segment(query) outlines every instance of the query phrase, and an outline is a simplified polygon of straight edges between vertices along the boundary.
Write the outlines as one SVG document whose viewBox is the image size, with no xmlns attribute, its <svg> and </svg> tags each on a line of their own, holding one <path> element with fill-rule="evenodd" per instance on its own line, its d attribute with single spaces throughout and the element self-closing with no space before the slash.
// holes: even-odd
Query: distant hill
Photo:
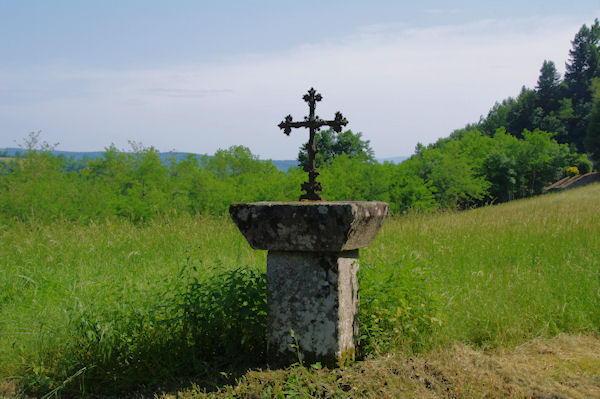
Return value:
<svg viewBox="0 0 600 399">
<path fill-rule="evenodd" d="M 294 167 L 298 166 L 298 161 L 296 160 L 271 160 L 274 165 L 280 170 L 285 171 L 289 170 L 290 167 Z"/>
<path fill-rule="evenodd" d="M 299 164 L 297 160 L 272 160 L 273 164 L 280 170 L 287 171 L 291 167 L 295 167 Z M 398 164 L 409 158 L 409 156 L 396 156 L 398 157 L 379 158 L 375 159 L 380 163 L 391 162 L 391 163 Z"/>
<path fill-rule="evenodd" d="M 103 156 L 104 151 L 83 152 L 55 150 L 51 152 L 56 156 L 64 156 L 67 158 L 71 158 L 76 161 L 87 159 L 95 159 Z M 189 153 L 181 152 L 162 152 L 158 154 L 160 159 L 164 161 L 171 159 L 181 160 L 186 158 Z M 0 149 L 0 153 L 11 158 L 20 154 L 26 153 L 26 150 L 19 148 L 5 148 Z M 203 155 L 200 154 L 194 154 L 199 158 Z"/>
<path fill-rule="evenodd" d="M 63 156 L 78 161 L 86 159 L 95 159 L 103 156 L 103 151 L 86 152 L 66 151 L 55 150 L 51 152 L 57 156 Z M 191 153 L 181 152 L 160 152 L 158 155 L 161 160 L 165 161 L 174 159 L 178 161 L 186 158 Z M 297 160 L 271 160 L 273 163 L 279 170 L 286 171 L 291 167 L 295 167 L 299 164 Z M 0 148 L 0 157 L 14 157 L 26 152 L 26 150 L 19 148 Z M 377 161 L 381 163 L 390 162 L 397 164 L 409 158 L 408 156 L 397 156 L 399 157 L 378 158 Z M 201 154 L 192 154 L 199 159 L 204 155 Z"/>
<path fill-rule="evenodd" d="M 397 157 L 378 158 L 377 157 L 377 161 L 380 163 L 389 162 L 396 164 L 398 164 L 411 157 L 407 156 L 395 156 Z"/>
</svg>

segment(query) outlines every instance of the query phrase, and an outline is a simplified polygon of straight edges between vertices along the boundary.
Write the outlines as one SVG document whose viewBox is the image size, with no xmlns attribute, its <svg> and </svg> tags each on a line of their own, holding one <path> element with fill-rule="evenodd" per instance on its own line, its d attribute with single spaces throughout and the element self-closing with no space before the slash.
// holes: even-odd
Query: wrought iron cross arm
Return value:
<svg viewBox="0 0 600 399">
<path fill-rule="evenodd" d="M 329 121 L 323 120 L 319 120 L 319 127 L 324 126 L 330 126 L 335 132 L 340 133 L 342 129 L 342 126 L 344 126 L 348 124 L 348 122 L 346 118 L 345 119 L 341 113 L 342 112 L 336 112 L 334 120 Z"/>
<path fill-rule="evenodd" d="M 289 115 L 277 126 L 282 129 L 283 129 L 285 134 L 288 135 L 291 133 L 291 129 L 294 128 L 306 127 L 310 127 L 309 123 L 307 122 L 299 122 L 301 121 L 294 122 L 292 119 L 291 115 Z"/>
</svg>

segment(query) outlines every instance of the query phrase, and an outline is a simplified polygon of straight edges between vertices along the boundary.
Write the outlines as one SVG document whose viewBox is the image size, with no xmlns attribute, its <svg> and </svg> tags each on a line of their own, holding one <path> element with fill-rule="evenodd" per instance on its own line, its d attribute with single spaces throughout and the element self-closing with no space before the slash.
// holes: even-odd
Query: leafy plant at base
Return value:
<svg viewBox="0 0 600 399">
<path fill-rule="evenodd" d="M 239 268 L 217 274 L 208 279 L 202 280 L 190 274 L 185 290 L 176 296 L 175 309 L 179 315 L 174 321 L 178 324 L 183 338 L 198 359 L 220 359 L 226 363 L 237 362 L 259 362 L 265 359 L 266 342 L 267 282 L 265 273 L 251 268 Z"/>
<path fill-rule="evenodd" d="M 91 394 L 116 394 L 138 388 L 168 383 L 174 377 L 205 375 L 207 379 L 220 380 L 224 378 L 215 372 L 260 364 L 265 360 L 266 340 L 266 273 L 252 268 L 238 268 L 217 273 L 200 278 L 201 272 L 195 268 L 184 269 L 177 278 L 165 281 L 161 287 L 150 287 L 148 292 L 129 293 L 125 294 L 147 298 L 145 303 L 131 303 L 124 294 L 97 305 L 77 303 L 69 312 L 68 341 L 63 345 L 54 345 L 52 351 L 41 353 L 34 359 L 23 359 L 29 365 L 22 383 L 27 391 L 35 394 L 84 392 L 82 387 L 88 387 Z"/>
</svg>

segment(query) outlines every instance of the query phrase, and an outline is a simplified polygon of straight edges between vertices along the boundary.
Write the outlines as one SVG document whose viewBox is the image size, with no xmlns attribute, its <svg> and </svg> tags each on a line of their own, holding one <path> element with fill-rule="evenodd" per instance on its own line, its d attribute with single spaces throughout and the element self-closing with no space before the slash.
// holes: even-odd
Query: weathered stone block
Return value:
<svg viewBox="0 0 600 399">
<path fill-rule="evenodd" d="M 359 265 L 358 258 L 358 249 L 336 253 L 332 252 L 295 252 L 269 251 L 267 259 L 267 270 L 269 294 L 268 301 L 268 354 L 272 363 L 287 363 L 298 359 L 291 332 L 293 331 L 304 361 L 311 363 L 319 361 L 333 368 L 342 359 L 354 360 L 355 342 L 358 337 L 358 307 L 359 303 L 357 273 Z"/>
</svg>

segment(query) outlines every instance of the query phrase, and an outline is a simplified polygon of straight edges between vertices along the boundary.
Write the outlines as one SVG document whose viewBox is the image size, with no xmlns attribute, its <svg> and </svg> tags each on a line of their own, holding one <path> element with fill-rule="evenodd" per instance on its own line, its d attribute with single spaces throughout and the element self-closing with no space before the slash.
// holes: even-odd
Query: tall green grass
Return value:
<svg viewBox="0 0 600 399">
<path fill-rule="evenodd" d="M 405 275 L 412 275 L 422 282 L 420 287 L 427 291 L 426 297 L 436 304 L 441 325 L 432 339 L 438 343 L 456 339 L 472 344 L 487 346 L 514 345 L 536 336 L 549 336 L 562 332 L 598 333 L 600 325 L 600 184 L 590 187 L 463 212 L 448 212 L 436 215 L 414 215 L 387 223 L 374 244 L 361 254 L 363 262 L 374 267 L 363 269 L 366 285 L 402 270 Z"/>
<path fill-rule="evenodd" d="M 225 310 L 232 303 L 219 303 L 217 299 L 206 298 L 200 303 L 204 281 L 211 284 L 206 294 L 219 294 L 216 283 L 226 277 L 236 278 L 236 270 L 252 272 L 248 279 L 260 278 L 266 259 L 265 254 L 250 249 L 233 224 L 222 218 L 196 217 L 154 220 L 143 226 L 136 226 L 122 220 L 81 226 L 65 223 L 49 225 L 20 223 L 2 227 L 0 235 L 0 374 L 5 378 L 16 378 L 24 386 L 37 392 L 48 391 L 80 370 L 86 370 L 79 380 L 92 384 L 87 390 L 108 389 L 118 392 L 141 383 L 157 383 L 187 369 L 193 374 L 202 368 L 202 364 L 185 364 L 197 360 L 192 358 L 195 341 L 201 334 L 188 326 L 199 311 Z M 241 287 L 225 295 L 244 294 Z"/>
<path fill-rule="evenodd" d="M 166 384 L 190 375 L 211 384 L 223 369 L 264 364 L 266 284 L 264 272 L 266 252 L 252 250 L 228 218 L 179 216 L 152 220 L 142 225 L 106 220 L 83 226 L 66 222 L 49 225 L 17 222 L 0 227 L 0 378 L 10 380 L 33 393 L 42 394 L 57 389 L 67 392 L 115 393 Z M 513 346 L 535 336 L 551 336 L 560 332 L 598 333 L 600 322 L 600 184 L 590 187 L 469 211 L 405 216 L 388 220 L 372 245 L 361 252 L 361 354 L 366 357 L 390 351 L 422 351 L 458 340 L 482 347 Z"/>
</svg>

